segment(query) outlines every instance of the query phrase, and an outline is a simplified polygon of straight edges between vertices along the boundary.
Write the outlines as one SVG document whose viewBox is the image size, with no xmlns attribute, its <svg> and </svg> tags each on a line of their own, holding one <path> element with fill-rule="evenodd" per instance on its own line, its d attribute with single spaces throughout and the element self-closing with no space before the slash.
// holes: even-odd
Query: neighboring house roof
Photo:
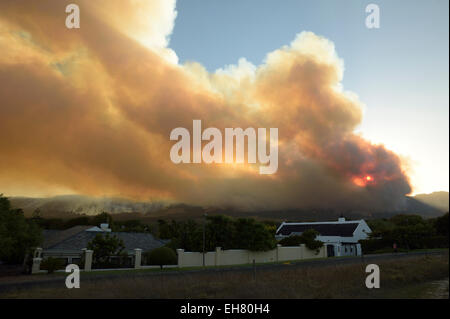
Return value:
<svg viewBox="0 0 450 319">
<path fill-rule="evenodd" d="M 44 230 L 43 233 L 44 240 L 43 244 L 43 248 L 46 249 L 51 247 L 71 237 L 92 227 L 93 226 L 75 226 L 65 230 Z"/>
<path fill-rule="evenodd" d="M 97 232 L 87 231 L 93 227 L 91 226 L 76 226 L 64 231 L 58 231 L 65 234 L 59 234 L 59 240 L 55 237 L 58 235 L 54 231 L 48 232 L 44 232 L 44 238 L 48 236 L 48 240 L 44 239 L 44 244 L 46 241 L 48 245 L 44 245 L 44 250 L 66 250 L 71 251 L 80 250 L 87 247 L 88 243 L 99 233 Z M 133 251 L 136 247 L 146 251 L 161 247 L 165 245 L 167 241 L 160 240 L 148 233 L 109 232 L 108 234 L 116 236 L 123 240 L 126 251 Z M 69 237 L 68 234 L 72 234 Z"/>
<path fill-rule="evenodd" d="M 294 233 L 302 233 L 307 230 L 312 229 L 316 230 L 321 236 L 333 236 L 348 237 L 352 237 L 354 232 L 359 224 L 358 222 L 336 223 L 331 222 L 329 223 L 298 223 L 286 224 L 282 225 L 277 232 L 276 235 L 288 236 Z"/>
</svg>

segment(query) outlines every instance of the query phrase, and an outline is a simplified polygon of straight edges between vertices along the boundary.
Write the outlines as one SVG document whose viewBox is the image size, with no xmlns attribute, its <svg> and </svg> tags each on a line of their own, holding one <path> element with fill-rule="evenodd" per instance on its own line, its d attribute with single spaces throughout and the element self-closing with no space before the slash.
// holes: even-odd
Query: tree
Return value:
<svg viewBox="0 0 450 319">
<path fill-rule="evenodd" d="M 217 216 L 208 216 L 207 219 L 208 222 L 206 226 L 206 250 L 211 251 L 218 247 L 222 247 L 222 249 L 233 249 L 233 239 L 236 235 L 236 231 L 234 223 L 232 219 L 225 216 L 219 215 Z"/>
<path fill-rule="evenodd" d="M 449 213 L 447 212 L 446 214 L 436 219 L 434 223 L 434 226 L 438 235 L 444 236 L 447 237 L 447 241 L 448 241 L 449 233 Z"/>
<path fill-rule="evenodd" d="M 92 224 L 89 217 L 84 215 L 79 217 L 73 218 L 69 220 L 65 223 L 65 228 L 67 229 L 72 227 L 81 225 L 85 226 L 88 225 L 92 225 Z"/>
<path fill-rule="evenodd" d="M 254 219 L 240 218 L 235 223 L 235 229 L 236 235 L 234 239 L 234 248 L 246 249 L 252 251 L 267 251 L 276 247 L 276 241 L 273 235 L 266 228 L 263 224 L 256 221 Z"/>
<path fill-rule="evenodd" d="M 150 229 L 148 225 L 143 224 L 140 220 L 125 220 L 127 221 L 115 222 L 114 223 L 114 231 L 121 232 L 138 232 L 142 233 L 145 232 L 149 232 Z"/>
<path fill-rule="evenodd" d="M 316 230 L 312 229 L 309 229 L 305 231 L 300 235 L 290 236 L 283 239 L 278 243 L 282 245 L 283 246 L 297 246 L 301 244 L 305 244 L 305 246 L 309 249 L 318 251 L 323 245 L 323 242 L 316 240 L 316 238 L 319 234 Z"/>
<path fill-rule="evenodd" d="M 175 233 L 177 236 L 175 240 L 178 247 L 181 247 L 187 251 L 202 251 L 203 244 L 202 235 L 202 229 L 199 224 L 192 220 L 189 220 L 175 224 L 177 228 Z"/>
<path fill-rule="evenodd" d="M 424 224 L 426 223 L 421 216 L 417 215 L 412 215 L 398 214 L 391 218 L 390 221 L 396 225 L 397 227 L 402 226 L 414 226 L 420 224 Z"/>
<path fill-rule="evenodd" d="M 283 246 L 298 246 L 303 243 L 303 239 L 301 236 L 297 235 L 293 235 L 284 238 L 279 241 L 279 244 Z"/>
<path fill-rule="evenodd" d="M 39 225 L 43 219 L 42 216 L 41 212 L 39 208 L 37 208 L 33 211 L 32 216 L 32 220 L 38 224 Z"/>
<path fill-rule="evenodd" d="M 114 235 L 112 236 L 108 233 L 104 234 L 98 233 L 91 242 L 88 243 L 87 248 L 93 251 L 93 257 L 96 264 L 100 266 L 109 264 L 109 257 L 122 255 L 123 251 L 125 247 L 122 239 L 121 239 Z"/>
<path fill-rule="evenodd" d="M 274 237 L 275 228 L 270 224 L 258 222 L 253 219 L 232 219 L 227 216 L 211 216 L 207 217 L 207 222 L 205 226 L 205 247 L 207 251 L 213 250 L 217 247 L 221 247 L 224 249 L 247 249 L 255 251 L 266 251 L 276 247 L 276 241 Z M 162 229 L 167 230 L 166 236 L 169 232 L 173 237 L 170 237 L 171 241 L 168 246 L 174 249 L 180 248 L 188 251 L 203 252 L 203 225 L 191 220 L 179 222 L 172 221 L 170 225 L 163 221 L 159 221 L 160 235 Z"/>
<path fill-rule="evenodd" d="M 424 220 L 421 216 L 415 215 L 410 215 L 400 214 L 382 222 L 390 227 L 379 227 L 372 232 L 369 239 L 360 241 L 362 247 L 365 252 L 372 252 L 389 251 L 393 249 L 394 242 L 399 249 L 405 250 L 414 249 L 439 248 L 448 247 L 448 214 L 434 220 Z M 380 225 L 380 222 L 375 222 L 374 224 Z"/>
<path fill-rule="evenodd" d="M 177 264 L 177 257 L 175 252 L 171 248 L 167 247 L 160 247 L 144 253 L 144 258 L 145 258 L 148 265 L 159 265 L 162 270 L 164 265 L 172 265 Z"/>
<path fill-rule="evenodd" d="M 39 246 L 42 241 L 42 236 L 41 229 L 31 220 L 25 219 L 22 209 L 12 209 L 9 200 L 0 193 L 0 260 L 7 263 L 16 264 L 24 263 L 24 259 L 30 253 L 32 248 Z"/>
<path fill-rule="evenodd" d="M 316 250 L 317 253 L 322 246 L 323 246 L 323 242 L 316 240 L 316 238 L 319 234 L 316 230 L 312 229 L 308 229 L 302 233 L 300 237 L 307 248 L 311 250 Z"/>
<path fill-rule="evenodd" d="M 172 230 L 172 229 L 168 223 L 164 220 L 159 219 L 158 222 L 158 237 L 162 239 L 172 239 L 175 237 L 176 237 Z"/>
</svg>

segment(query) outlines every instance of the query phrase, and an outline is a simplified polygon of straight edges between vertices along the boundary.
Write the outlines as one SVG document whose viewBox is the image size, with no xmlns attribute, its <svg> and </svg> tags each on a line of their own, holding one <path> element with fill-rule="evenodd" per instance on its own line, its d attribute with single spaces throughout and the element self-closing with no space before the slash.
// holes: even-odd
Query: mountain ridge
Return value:
<svg viewBox="0 0 450 319">
<path fill-rule="evenodd" d="M 235 217 L 253 217 L 259 219 L 292 220 L 326 220 L 337 218 L 341 215 L 354 219 L 362 218 L 389 217 L 399 213 L 416 214 L 426 218 L 437 217 L 448 211 L 449 203 L 449 192 L 442 191 L 429 194 L 418 194 L 414 196 L 406 196 L 406 210 L 391 212 L 381 212 L 345 211 L 329 209 L 289 209 L 258 211 L 244 211 L 233 208 L 212 207 L 208 208 L 165 201 L 135 201 L 118 198 L 97 198 L 81 195 L 65 195 L 45 198 L 15 197 L 10 198 L 13 207 L 23 209 L 26 216 L 31 217 L 34 211 L 39 210 L 40 216 L 48 218 L 73 218 L 82 215 L 95 215 L 105 211 L 120 219 L 152 219 L 167 218 L 171 219 L 200 218 L 206 212 L 211 215 L 218 214 L 223 214 Z"/>
</svg>

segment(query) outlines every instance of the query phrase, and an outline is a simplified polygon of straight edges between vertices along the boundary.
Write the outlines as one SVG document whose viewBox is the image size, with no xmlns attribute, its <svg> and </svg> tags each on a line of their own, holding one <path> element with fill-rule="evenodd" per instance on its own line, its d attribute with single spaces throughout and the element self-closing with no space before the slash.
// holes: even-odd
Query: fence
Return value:
<svg viewBox="0 0 450 319">
<path fill-rule="evenodd" d="M 287 261 L 327 257 L 327 251 L 325 245 L 317 251 L 308 249 L 303 243 L 302 245 L 293 247 L 283 247 L 279 245 L 274 249 L 266 252 L 254 252 L 246 250 L 223 250 L 218 246 L 214 252 L 206 252 L 204 257 L 205 259 L 205 266 L 220 266 L 245 264 L 249 264 L 253 262 L 258 263 L 278 262 Z M 177 249 L 178 259 L 178 265 L 168 267 L 190 267 L 203 266 L 203 253 L 199 252 L 186 252 L 182 249 Z M 158 266 L 143 266 L 141 261 L 142 255 L 142 250 L 137 248 L 134 251 L 134 268 L 129 269 L 146 269 L 160 267 Z M 40 269 L 42 258 L 42 248 L 37 248 L 35 252 L 33 260 L 32 273 L 44 272 Z M 85 261 L 83 271 L 92 271 L 93 250 L 83 250 Z M 102 271 L 102 269 L 95 269 L 95 271 Z"/>
<path fill-rule="evenodd" d="M 303 243 L 302 245 L 293 247 L 283 247 L 279 245 L 274 249 L 266 252 L 254 252 L 246 250 L 223 250 L 218 246 L 214 252 L 206 252 L 204 257 L 205 261 L 205 266 L 215 266 L 230 265 L 249 264 L 253 262 L 253 260 L 257 263 L 277 262 L 327 257 L 327 251 L 325 245 L 317 251 L 308 249 Z M 178 267 L 190 267 L 203 266 L 203 253 L 199 252 L 186 252 L 182 249 L 177 249 L 178 261 Z"/>
<path fill-rule="evenodd" d="M 133 255 L 134 257 L 134 268 L 129 268 L 115 269 L 117 270 L 136 269 L 151 268 L 155 268 L 160 266 L 142 266 L 142 249 L 136 248 Z M 32 268 L 32 274 L 38 273 L 46 271 L 40 270 L 42 259 L 43 261 L 42 254 L 43 252 L 42 248 L 37 248 L 34 253 Z M 93 251 L 91 250 L 83 249 L 81 254 L 84 254 L 84 267 L 81 269 L 88 272 L 92 271 Z M 115 270 L 113 269 L 95 269 L 95 271 L 110 270 Z"/>
</svg>

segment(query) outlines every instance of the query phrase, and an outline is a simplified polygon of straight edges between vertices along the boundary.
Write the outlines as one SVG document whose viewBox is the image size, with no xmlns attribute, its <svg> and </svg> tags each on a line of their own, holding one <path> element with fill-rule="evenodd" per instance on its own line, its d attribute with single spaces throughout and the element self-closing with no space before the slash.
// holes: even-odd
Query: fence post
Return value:
<svg viewBox="0 0 450 319">
<path fill-rule="evenodd" d="M 282 246 L 279 244 L 277 244 L 276 251 L 276 260 L 277 262 L 280 261 L 279 253 Z"/>
<path fill-rule="evenodd" d="M 141 267 L 142 251 L 142 249 L 138 248 L 134 249 L 135 251 L 135 263 L 134 268 L 136 269 L 140 269 Z"/>
<path fill-rule="evenodd" d="M 42 248 L 39 247 L 35 249 L 33 256 L 32 263 L 33 261 L 32 266 L 31 272 L 32 274 L 39 273 L 40 269 L 40 265 L 42 260 Z"/>
<path fill-rule="evenodd" d="M 219 266 L 220 264 L 221 258 L 220 260 L 221 251 L 221 247 L 216 247 L 215 254 L 215 266 Z"/>
<path fill-rule="evenodd" d="M 42 259 L 43 258 L 33 258 L 32 271 L 32 272 L 30 273 L 35 274 L 40 272 L 40 266 Z"/>
<path fill-rule="evenodd" d="M 43 249 L 39 247 L 35 249 L 33 258 L 42 258 L 42 253 Z"/>
<path fill-rule="evenodd" d="M 176 252 L 177 250 L 178 262 L 178 266 L 180 269 L 183 265 L 183 259 L 184 249 L 177 249 Z"/>
<path fill-rule="evenodd" d="M 304 251 L 306 246 L 304 245 L 306 244 L 300 244 L 300 259 L 304 259 Z"/>
<path fill-rule="evenodd" d="M 87 272 L 91 271 L 92 267 L 93 250 L 85 250 L 85 265 L 84 270 Z"/>
</svg>

